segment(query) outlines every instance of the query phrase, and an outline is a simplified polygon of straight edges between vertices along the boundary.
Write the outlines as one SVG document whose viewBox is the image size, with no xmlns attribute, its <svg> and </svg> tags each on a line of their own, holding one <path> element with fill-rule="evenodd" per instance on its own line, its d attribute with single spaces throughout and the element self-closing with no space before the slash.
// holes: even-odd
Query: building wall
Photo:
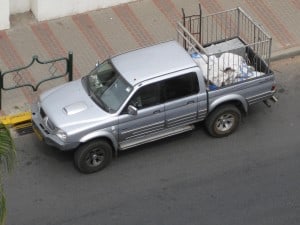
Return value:
<svg viewBox="0 0 300 225">
<path fill-rule="evenodd" d="M 9 10 L 10 14 L 24 13 L 25 12 L 29 11 L 31 6 L 31 0 L 9 0 L 10 6 L 9 5 Z"/>
<path fill-rule="evenodd" d="M 10 12 L 9 11 L 9 0 L 0 0 L 0 30 L 9 28 L 10 24 L 9 19 Z"/>
<path fill-rule="evenodd" d="M 85 12 L 102 8 L 104 8 L 119 4 L 130 2 L 136 0 L 0 0 L 0 30 L 6 29 L 10 28 L 9 16 L 13 14 L 22 13 L 26 12 L 31 10 L 34 15 L 38 21 L 53 19 Z"/>
<path fill-rule="evenodd" d="M 43 0 L 32 0 L 32 5 L 31 9 L 38 21 L 48 20 L 65 16 L 72 15 L 101 8 L 104 8 L 123 3 L 129 2 L 135 0 L 53 0 L 49 1 Z"/>
</svg>

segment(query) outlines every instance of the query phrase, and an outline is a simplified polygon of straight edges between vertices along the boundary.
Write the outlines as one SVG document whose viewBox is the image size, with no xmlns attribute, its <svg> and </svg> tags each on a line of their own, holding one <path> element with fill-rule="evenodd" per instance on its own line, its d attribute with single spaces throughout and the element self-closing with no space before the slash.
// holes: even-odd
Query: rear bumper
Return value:
<svg viewBox="0 0 300 225">
<path fill-rule="evenodd" d="M 265 100 L 269 99 L 273 97 L 275 93 L 275 91 L 268 91 L 254 96 L 250 96 L 252 97 L 246 99 L 249 106 L 250 105 L 260 102 L 261 102 Z"/>
</svg>

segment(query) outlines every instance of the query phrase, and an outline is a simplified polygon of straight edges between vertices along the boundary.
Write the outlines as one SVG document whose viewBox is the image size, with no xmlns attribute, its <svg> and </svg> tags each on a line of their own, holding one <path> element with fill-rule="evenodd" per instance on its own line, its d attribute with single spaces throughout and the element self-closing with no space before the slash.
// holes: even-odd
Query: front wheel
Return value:
<svg viewBox="0 0 300 225">
<path fill-rule="evenodd" d="M 74 163 L 80 172 L 87 173 L 91 173 L 99 171 L 106 167 L 110 162 L 112 158 L 112 149 L 110 145 L 106 142 L 102 140 L 95 140 L 90 142 L 89 142 L 82 145 L 75 151 L 74 156 Z"/>
<path fill-rule="evenodd" d="M 229 135 L 233 133 L 237 128 L 240 122 L 241 118 L 241 113 L 239 109 L 236 106 L 232 105 L 224 105 L 215 109 L 209 116 L 206 120 L 206 128 L 210 135 L 216 137 L 224 137 Z"/>
</svg>

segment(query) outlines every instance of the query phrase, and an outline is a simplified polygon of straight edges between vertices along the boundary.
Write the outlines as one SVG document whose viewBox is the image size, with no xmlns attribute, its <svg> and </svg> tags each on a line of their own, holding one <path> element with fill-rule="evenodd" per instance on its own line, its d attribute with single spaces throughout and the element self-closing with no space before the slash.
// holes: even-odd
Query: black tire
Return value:
<svg viewBox="0 0 300 225">
<path fill-rule="evenodd" d="M 74 163 L 80 172 L 85 173 L 91 173 L 99 171 L 106 167 L 110 162 L 112 158 L 112 147 L 106 141 L 100 140 L 93 140 L 82 145 L 75 151 L 74 156 Z"/>
<path fill-rule="evenodd" d="M 239 109 L 236 106 L 232 105 L 222 105 L 224 106 L 220 106 L 213 111 L 208 117 L 205 122 L 205 125 L 208 132 L 211 136 L 216 137 L 223 137 L 227 136 L 231 134 L 238 128 L 241 118 L 241 113 Z"/>
</svg>

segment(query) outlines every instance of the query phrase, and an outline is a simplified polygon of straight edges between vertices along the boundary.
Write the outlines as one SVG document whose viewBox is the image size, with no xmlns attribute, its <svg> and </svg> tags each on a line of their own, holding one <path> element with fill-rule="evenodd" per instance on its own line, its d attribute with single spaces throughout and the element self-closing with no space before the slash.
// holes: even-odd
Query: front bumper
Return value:
<svg viewBox="0 0 300 225">
<path fill-rule="evenodd" d="M 36 103 L 32 108 L 32 123 L 33 129 L 35 133 L 40 140 L 45 142 L 47 145 L 52 146 L 63 151 L 72 150 L 78 147 L 80 143 L 78 142 L 64 142 L 60 139 L 49 129 L 47 127 L 44 123 L 44 122 L 40 114 L 38 105 Z"/>
</svg>

